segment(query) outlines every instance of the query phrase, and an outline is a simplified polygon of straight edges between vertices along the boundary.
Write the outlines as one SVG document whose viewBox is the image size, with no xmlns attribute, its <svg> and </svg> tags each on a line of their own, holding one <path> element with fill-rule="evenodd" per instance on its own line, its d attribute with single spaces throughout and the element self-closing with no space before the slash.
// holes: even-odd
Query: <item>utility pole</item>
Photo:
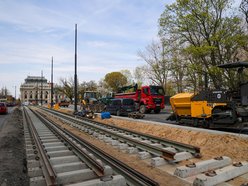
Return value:
<svg viewBox="0 0 248 186">
<path fill-rule="evenodd" d="M 15 102 L 16 100 L 16 84 L 15 86 Z"/>
<path fill-rule="evenodd" d="M 75 66 L 74 64 L 75 68 L 74 81 L 74 113 L 78 112 L 77 111 L 77 24 L 75 24 Z"/>
<path fill-rule="evenodd" d="M 35 96 L 36 101 L 35 104 L 38 105 L 38 97 L 39 99 L 38 95 L 39 97 L 38 90 L 39 92 L 38 85 L 38 79 L 36 79 L 36 98 Z"/>
<path fill-rule="evenodd" d="M 43 103 L 43 69 L 41 72 L 41 107 Z"/>
<path fill-rule="evenodd" d="M 52 57 L 51 70 L 51 108 L 53 108 L 53 55 Z"/>
</svg>

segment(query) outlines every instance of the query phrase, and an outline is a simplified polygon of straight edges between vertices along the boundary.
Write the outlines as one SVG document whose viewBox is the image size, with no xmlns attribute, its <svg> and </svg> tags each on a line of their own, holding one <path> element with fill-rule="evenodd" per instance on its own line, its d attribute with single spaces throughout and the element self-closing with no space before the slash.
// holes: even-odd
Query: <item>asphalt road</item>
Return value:
<svg viewBox="0 0 248 186">
<path fill-rule="evenodd" d="M 7 122 L 6 122 L 9 117 L 10 117 L 10 113 L 12 113 L 14 108 L 15 107 L 8 107 L 8 114 L 0 114 L 0 131 L 1 133 L 2 129 Z"/>
<path fill-rule="evenodd" d="M 166 118 L 171 114 L 165 111 L 163 111 L 158 114 L 151 113 L 149 114 L 145 114 L 144 120 L 152 121 L 161 122 L 166 122 Z"/>
<path fill-rule="evenodd" d="M 166 117 L 167 119 L 171 114 L 172 113 L 171 106 L 167 105 L 166 105 L 164 109 L 158 114 L 156 114 L 152 112 L 149 114 L 145 114 L 144 120 L 153 121 L 157 122 L 168 123 L 168 121 L 166 121 Z"/>
</svg>

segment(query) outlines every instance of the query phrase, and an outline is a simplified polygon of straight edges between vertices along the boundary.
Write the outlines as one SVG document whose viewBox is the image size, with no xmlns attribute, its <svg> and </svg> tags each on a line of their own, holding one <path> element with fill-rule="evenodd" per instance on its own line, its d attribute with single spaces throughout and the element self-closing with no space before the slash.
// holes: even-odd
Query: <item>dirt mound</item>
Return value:
<svg viewBox="0 0 248 186">
<path fill-rule="evenodd" d="M 219 156 L 227 156 L 233 159 L 233 161 L 239 161 L 248 160 L 248 138 L 243 138 L 236 135 L 224 134 L 214 134 L 206 132 L 192 130 L 188 130 L 180 128 L 176 128 L 165 125 L 161 125 L 153 123 L 147 123 L 139 121 L 133 120 L 133 121 L 122 119 L 112 118 L 103 120 L 98 117 L 94 120 L 108 124 L 130 129 L 139 132 L 141 132 L 168 139 L 200 147 L 201 149 L 201 154 L 203 155 L 202 159 L 208 159 L 213 158 Z"/>
<path fill-rule="evenodd" d="M 168 139 L 200 147 L 202 155 L 203 155 L 202 159 L 207 159 L 212 158 L 218 156 L 228 156 L 234 160 L 232 161 L 237 161 L 248 160 L 248 138 L 244 138 L 237 136 L 226 134 L 214 134 L 206 132 L 196 131 L 176 128 L 165 125 L 161 125 L 153 123 L 147 123 L 136 121 L 132 121 L 121 119 L 112 118 L 105 120 L 101 120 L 100 118 L 96 118 L 95 120 L 109 124 L 121 127 L 130 129 L 136 131 L 141 132 Z"/>
</svg>

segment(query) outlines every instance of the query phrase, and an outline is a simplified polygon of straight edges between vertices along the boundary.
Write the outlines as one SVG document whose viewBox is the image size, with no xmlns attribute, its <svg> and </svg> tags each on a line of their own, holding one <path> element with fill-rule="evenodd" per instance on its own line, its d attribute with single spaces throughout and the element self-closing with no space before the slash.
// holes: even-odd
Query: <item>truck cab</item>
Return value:
<svg viewBox="0 0 248 186">
<path fill-rule="evenodd" d="M 165 108 L 164 107 L 164 91 L 162 87 L 160 86 L 151 85 L 149 86 L 143 86 L 139 89 L 134 89 L 134 92 L 123 92 L 115 94 L 115 98 L 128 98 L 133 99 L 136 104 L 138 107 L 139 112 L 143 114 L 145 113 L 149 113 L 153 110 L 156 113 L 160 113 L 161 109 Z M 138 87 L 136 86 L 127 86 L 128 88 L 133 87 Z M 122 88 L 122 90 L 127 90 L 126 88 Z"/>
<path fill-rule="evenodd" d="M 151 85 L 149 86 L 142 86 L 141 89 L 140 103 L 139 110 L 141 113 L 145 113 L 145 112 L 149 113 L 153 110 L 156 113 L 160 113 L 161 109 L 165 108 L 164 107 L 164 91 L 162 87 L 161 86 L 157 86 Z"/>
</svg>

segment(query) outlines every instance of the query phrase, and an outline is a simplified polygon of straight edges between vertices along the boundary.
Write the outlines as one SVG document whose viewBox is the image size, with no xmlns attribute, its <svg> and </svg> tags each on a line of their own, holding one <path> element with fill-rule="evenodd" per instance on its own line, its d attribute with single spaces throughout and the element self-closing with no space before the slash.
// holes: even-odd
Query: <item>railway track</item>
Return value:
<svg viewBox="0 0 248 186">
<path fill-rule="evenodd" d="M 111 185 L 158 185 L 156 181 L 154 181 L 100 150 L 87 142 L 80 139 L 67 130 L 62 128 L 43 117 L 35 111 L 24 108 L 23 111 L 25 137 L 27 150 L 28 167 L 30 179 L 30 185 Z"/>
<path fill-rule="evenodd" d="M 155 167 L 179 178 L 191 185 L 215 185 L 222 186 L 222 184 L 226 184 L 230 186 L 240 183 L 247 184 L 248 182 L 248 161 L 238 162 L 233 162 L 230 158 L 225 156 L 221 157 L 215 157 L 215 158 L 202 161 L 200 160 L 195 163 L 189 163 L 183 166 L 178 166 L 176 162 L 187 159 L 199 157 L 200 153 L 200 149 L 193 146 L 184 146 L 184 144 L 179 144 L 169 140 L 160 141 L 160 139 L 153 136 L 141 134 L 136 132 L 132 133 L 133 131 L 123 129 L 115 126 L 111 126 L 96 122 L 95 121 L 83 118 L 77 118 L 71 115 L 48 109 L 41 109 L 47 112 L 43 115 L 49 114 L 53 117 L 57 117 L 65 124 L 67 124 L 101 140 L 111 145 L 120 149 L 120 150 L 130 154 L 136 154 L 141 159 Z M 185 154 L 179 158 L 175 156 L 177 153 Z M 155 146 L 155 150 L 150 150 L 151 146 Z M 163 151 L 158 152 L 157 150 L 162 147 Z M 136 140 L 142 142 L 140 145 Z M 174 152 L 172 153 L 167 153 L 167 151 Z M 171 149 L 167 149 L 169 145 Z M 165 153 L 163 150 L 166 149 Z M 133 144 L 133 139 L 135 140 Z"/>
<path fill-rule="evenodd" d="M 157 159 L 161 158 L 160 161 L 166 163 L 166 161 L 173 162 L 177 162 L 195 157 L 199 157 L 201 156 L 200 152 L 200 148 L 186 144 L 166 139 L 160 138 L 150 135 L 133 131 L 115 126 L 109 125 L 104 124 L 96 121 L 84 118 L 76 118 L 72 116 L 58 112 L 53 110 L 42 108 L 45 111 L 54 115 L 55 115 L 72 126 L 77 128 L 109 143 L 122 146 L 122 148 L 130 152 L 138 153 L 142 160 L 148 157 L 157 157 Z"/>
</svg>

